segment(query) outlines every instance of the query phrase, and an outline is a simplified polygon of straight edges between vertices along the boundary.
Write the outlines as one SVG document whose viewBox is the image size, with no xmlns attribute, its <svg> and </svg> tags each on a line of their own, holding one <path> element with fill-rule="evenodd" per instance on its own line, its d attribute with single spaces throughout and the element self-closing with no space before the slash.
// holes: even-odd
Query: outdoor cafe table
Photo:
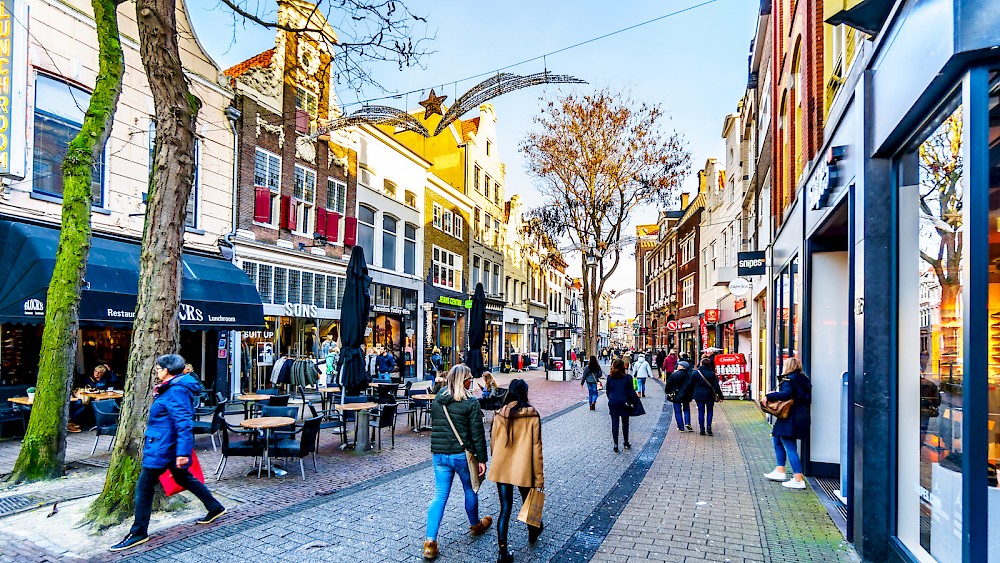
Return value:
<svg viewBox="0 0 1000 563">
<path fill-rule="evenodd" d="M 329 408 L 328 402 L 331 395 L 334 395 L 340 393 L 341 389 L 339 386 L 318 386 L 316 391 L 322 394 L 322 407 L 324 411 L 328 410 Z"/>
<path fill-rule="evenodd" d="M 430 411 L 430 406 L 428 403 L 428 406 L 422 409 L 420 416 L 418 416 L 418 427 L 414 429 L 414 431 L 429 430 L 433 429 L 430 425 L 422 424 L 424 418 Z M 427 401 L 429 402 L 435 399 L 436 395 L 432 394 L 416 394 L 411 396 L 412 399 L 417 400 Z"/>
<path fill-rule="evenodd" d="M 295 425 L 295 418 L 278 416 L 276 417 L 265 417 L 249 418 L 240 422 L 240 425 L 245 428 L 259 430 L 263 429 L 265 433 L 264 459 L 267 466 L 268 476 L 270 479 L 271 471 L 271 467 L 269 455 L 270 433 L 272 428 L 278 428 Z"/>
<path fill-rule="evenodd" d="M 252 393 L 237 395 L 236 399 L 244 402 L 244 418 L 249 418 L 252 411 L 252 403 L 262 401 L 266 401 L 272 397 L 271 395 Z"/>
<path fill-rule="evenodd" d="M 111 399 L 119 399 L 124 396 L 122 392 L 79 392 L 95 401 Z M 33 406 L 33 398 L 25 397 L 14 397 L 6 399 L 9 402 L 24 406 Z"/>
<path fill-rule="evenodd" d="M 370 447 L 369 424 L 370 419 L 369 410 L 378 406 L 378 403 L 366 402 L 362 403 L 348 403 L 335 405 L 336 409 L 341 412 L 352 411 L 358 411 L 355 418 L 357 442 L 354 449 L 355 453 L 359 454 L 363 454 L 367 453 Z M 363 432 L 359 431 L 362 427 L 366 430 Z"/>
<path fill-rule="evenodd" d="M 33 402 L 33 399 L 28 397 L 14 397 L 12 398 L 8 398 L 7 401 L 13 403 L 24 406 L 32 406 Z"/>
</svg>

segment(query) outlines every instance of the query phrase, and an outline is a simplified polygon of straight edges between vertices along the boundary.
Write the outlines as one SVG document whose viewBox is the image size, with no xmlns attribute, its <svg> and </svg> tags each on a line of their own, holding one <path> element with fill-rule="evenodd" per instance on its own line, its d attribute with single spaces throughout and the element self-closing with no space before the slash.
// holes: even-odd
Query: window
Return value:
<svg viewBox="0 0 1000 563">
<path fill-rule="evenodd" d="M 494 183 L 494 202 L 499 205 L 502 198 L 502 189 L 499 183 Z"/>
<path fill-rule="evenodd" d="M 280 267 L 274 267 L 274 304 L 283 304 L 287 302 L 287 279 L 288 269 Z"/>
<path fill-rule="evenodd" d="M 464 224 L 462 216 L 458 213 L 454 213 L 453 218 L 453 230 L 452 234 L 460 240 L 464 240 L 463 232 L 464 228 Z"/>
<path fill-rule="evenodd" d="M 486 174 L 484 181 L 484 194 L 486 199 L 489 200 L 491 197 L 491 185 L 492 181 L 490 177 Z"/>
<path fill-rule="evenodd" d="M 499 294 L 500 292 L 500 264 L 495 263 L 493 266 L 493 278 L 492 285 L 494 293 Z"/>
<path fill-rule="evenodd" d="M 476 241 L 481 241 L 483 236 L 481 221 L 482 223 L 482 213 L 480 208 L 476 207 L 474 211 L 474 220 L 475 230 L 474 237 Z"/>
<path fill-rule="evenodd" d="M 295 98 L 296 118 L 296 130 L 302 132 L 315 133 L 317 124 L 318 108 L 317 97 L 314 93 L 297 86 Z"/>
<path fill-rule="evenodd" d="M 358 225 L 357 244 L 364 249 L 366 262 L 369 265 L 374 264 L 375 219 L 375 210 L 364 205 L 358 207 Z"/>
<path fill-rule="evenodd" d="M 297 201 L 296 210 L 298 217 L 296 226 L 299 233 L 309 233 L 312 231 L 311 226 L 312 211 L 315 204 L 316 180 L 316 172 L 297 164 L 294 166 L 293 185 L 293 194 Z"/>
<path fill-rule="evenodd" d="M 199 210 L 198 206 L 200 187 L 199 177 L 200 159 L 200 140 L 196 136 L 194 150 L 194 176 L 191 190 L 186 207 L 185 222 L 185 226 L 189 228 L 197 228 L 198 223 L 197 218 Z M 156 127 L 155 121 L 151 121 L 149 132 L 149 172 L 152 174 L 155 161 L 155 149 Z"/>
<path fill-rule="evenodd" d="M 442 221 L 443 231 L 448 234 L 453 234 L 453 228 L 454 224 L 453 213 L 449 210 L 443 210 Z"/>
<path fill-rule="evenodd" d="M 500 232 L 500 224 L 499 219 L 494 219 L 493 228 L 494 226 L 494 247 L 498 247 L 501 241 Z"/>
<path fill-rule="evenodd" d="M 492 227 L 493 221 L 492 217 L 489 213 L 485 213 L 484 216 L 483 235 L 482 242 L 485 244 L 491 244 L 491 235 L 490 231 Z"/>
<path fill-rule="evenodd" d="M 417 226 L 409 223 L 404 224 L 404 273 L 412 275 L 416 275 L 416 248 Z"/>
<path fill-rule="evenodd" d="M 60 198 L 63 194 L 62 164 L 67 152 L 68 144 L 80 131 L 85 110 L 89 105 L 90 93 L 45 75 L 38 74 L 35 85 L 34 136 L 33 141 L 32 192 Z M 105 155 L 103 151 L 94 164 L 91 179 L 94 207 L 104 207 L 103 192 L 105 177 Z"/>
<path fill-rule="evenodd" d="M 491 292 L 490 286 L 490 282 L 491 262 L 484 260 L 483 265 L 483 270 L 481 280 L 483 284 L 485 293 L 490 294 Z"/>
<path fill-rule="evenodd" d="M 384 192 L 387 196 L 395 198 L 397 194 L 397 188 L 396 184 L 388 180 L 385 180 L 383 188 Z"/>
<path fill-rule="evenodd" d="M 690 276 L 682 280 L 682 306 L 686 307 L 695 305 L 694 296 L 694 276 Z"/>
<path fill-rule="evenodd" d="M 347 185 L 343 182 L 328 177 L 328 184 L 326 208 L 342 215 L 345 215 Z"/>
<path fill-rule="evenodd" d="M 692 234 L 681 243 L 681 263 L 685 264 L 693 259 L 697 256 L 695 246 L 695 236 Z"/>
<path fill-rule="evenodd" d="M 407 190 L 404 195 L 404 203 L 408 206 L 415 208 L 417 207 L 417 197 L 415 193 L 411 191 Z"/>
<path fill-rule="evenodd" d="M 383 218 L 382 260 L 382 268 L 395 270 L 396 266 L 396 243 L 397 235 L 396 233 L 398 220 L 386 214 Z"/>
<path fill-rule="evenodd" d="M 452 253 L 438 247 L 434 246 L 432 250 L 432 279 L 434 284 L 443 287 L 451 289 L 461 290 L 461 283 L 462 261 L 461 256 Z"/>
<path fill-rule="evenodd" d="M 260 148 L 255 148 L 254 171 L 254 184 L 256 192 L 255 199 L 254 218 L 255 222 L 262 223 L 272 226 L 276 225 L 278 217 L 278 207 L 280 196 L 281 158 Z"/>
<path fill-rule="evenodd" d="M 473 258 L 472 274 L 471 283 L 473 289 L 480 281 L 481 261 L 480 257 L 477 256 Z"/>
<path fill-rule="evenodd" d="M 441 206 L 435 203 L 433 206 L 433 226 L 439 229 L 443 230 L 443 226 L 442 221 L 443 210 Z"/>
<path fill-rule="evenodd" d="M 482 174 L 481 169 L 478 165 L 474 167 L 474 179 L 473 177 L 474 188 L 476 192 L 480 192 L 480 178 Z"/>
<path fill-rule="evenodd" d="M 487 156 L 491 156 L 492 144 L 490 140 L 486 140 L 486 154 Z"/>
</svg>

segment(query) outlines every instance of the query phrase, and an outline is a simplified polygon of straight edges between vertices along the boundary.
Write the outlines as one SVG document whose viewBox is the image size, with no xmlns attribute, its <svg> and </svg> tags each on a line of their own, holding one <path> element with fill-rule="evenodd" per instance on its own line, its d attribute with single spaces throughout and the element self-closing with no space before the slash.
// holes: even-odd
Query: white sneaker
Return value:
<svg viewBox="0 0 1000 563">
<path fill-rule="evenodd" d="M 805 489 L 806 485 L 804 481 L 799 481 L 792 479 L 782 483 L 782 487 L 783 486 L 790 489 Z"/>
<path fill-rule="evenodd" d="M 763 475 L 768 479 L 774 481 L 785 481 L 787 477 L 785 472 L 779 472 L 775 470 L 769 473 Z"/>
</svg>

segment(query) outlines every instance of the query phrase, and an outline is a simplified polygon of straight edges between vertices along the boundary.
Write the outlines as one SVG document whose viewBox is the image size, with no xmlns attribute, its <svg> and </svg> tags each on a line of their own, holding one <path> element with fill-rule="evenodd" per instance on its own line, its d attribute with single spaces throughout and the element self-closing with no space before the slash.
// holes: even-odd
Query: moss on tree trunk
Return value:
<svg viewBox="0 0 1000 563">
<path fill-rule="evenodd" d="M 98 526 L 114 525 L 134 512 L 134 490 L 141 467 L 144 432 L 152 399 L 153 377 L 152 367 L 157 356 L 175 352 L 179 346 L 179 310 L 182 276 L 181 255 L 186 216 L 186 203 L 191 192 L 194 175 L 195 123 L 199 102 L 191 93 L 181 63 L 177 40 L 175 0 L 137 0 L 136 7 L 140 41 L 140 52 L 153 96 L 157 129 L 153 164 L 141 250 L 138 296 L 123 407 L 108 473 L 102 492 L 92 505 L 88 515 Z"/>
<path fill-rule="evenodd" d="M 19 455 L 9 479 L 14 482 L 32 481 L 55 478 L 63 475 L 68 415 L 68 403 L 76 354 L 80 299 L 91 243 L 92 170 L 95 160 L 102 152 L 109 135 L 122 85 L 124 63 L 117 22 L 117 0 L 92 0 L 95 17 L 99 50 L 99 64 L 97 81 L 79 133 L 69 144 L 63 166 L 63 199 L 60 236 L 52 278 L 47 292 L 45 320 L 35 398 L 29 423 Z"/>
</svg>

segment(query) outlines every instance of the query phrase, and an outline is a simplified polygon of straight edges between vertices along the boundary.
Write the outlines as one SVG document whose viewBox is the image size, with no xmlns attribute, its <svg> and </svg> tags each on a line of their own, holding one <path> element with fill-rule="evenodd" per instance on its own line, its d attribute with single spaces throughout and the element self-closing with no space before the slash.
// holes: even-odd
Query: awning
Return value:
<svg viewBox="0 0 1000 563">
<path fill-rule="evenodd" d="M 264 327 L 262 306 L 256 287 L 242 270 L 225 260 L 184 253 L 182 257 L 182 298 L 180 314 L 181 328 L 187 330 L 241 329 L 255 329 Z M 59 229 L 23 223 L 0 221 L 0 323 L 40 324 L 44 321 L 46 296 L 54 267 L 59 235 Z M 80 324 L 85 325 L 114 326 L 132 326 L 137 300 L 140 246 L 136 243 L 93 236 L 80 308 Z"/>
</svg>

